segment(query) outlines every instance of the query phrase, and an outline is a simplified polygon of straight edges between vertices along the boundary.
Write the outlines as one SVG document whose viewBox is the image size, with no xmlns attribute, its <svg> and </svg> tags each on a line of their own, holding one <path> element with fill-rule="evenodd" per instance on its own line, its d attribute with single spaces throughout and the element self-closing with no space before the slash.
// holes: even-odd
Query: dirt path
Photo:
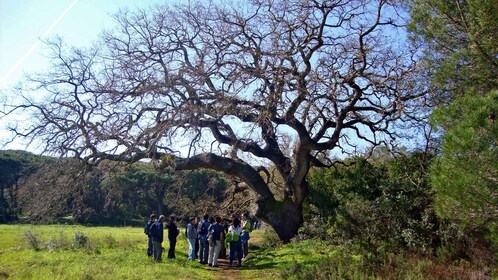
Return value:
<svg viewBox="0 0 498 280">
<path fill-rule="evenodd" d="M 207 267 L 208 270 L 214 271 L 217 279 L 232 280 L 239 280 L 244 279 L 241 274 L 240 271 L 245 269 L 244 263 L 243 261 L 242 267 L 237 267 L 235 263 L 232 267 L 229 266 L 228 255 L 226 259 L 219 259 L 218 262 L 219 267 Z M 250 258 L 252 253 L 251 248 L 252 245 L 258 245 L 261 240 L 261 235 L 252 235 L 249 244 L 249 253 L 248 257 Z M 237 261 L 234 262 L 237 263 Z"/>
</svg>

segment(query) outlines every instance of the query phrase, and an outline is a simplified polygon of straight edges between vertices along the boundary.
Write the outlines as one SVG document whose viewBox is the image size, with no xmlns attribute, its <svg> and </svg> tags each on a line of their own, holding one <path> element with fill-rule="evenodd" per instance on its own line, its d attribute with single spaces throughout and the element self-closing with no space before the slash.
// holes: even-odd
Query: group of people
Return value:
<svg viewBox="0 0 498 280">
<path fill-rule="evenodd" d="M 165 216 L 161 215 L 157 219 L 155 214 L 152 214 L 144 229 L 144 233 L 148 236 L 148 241 L 147 256 L 152 257 L 156 261 L 162 261 L 162 243 L 164 240 L 164 226 Z M 168 252 L 168 258 L 175 258 L 175 250 L 177 237 L 179 234 L 179 230 L 176 224 L 176 218 L 172 215 L 169 222 L 166 227 L 168 231 L 168 238 L 170 246 Z"/>
<path fill-rule="evenodd" d="M 211 217 L 206 213 L 201 220 L 199 217 L 191 217 L 186 226 L 185 235 L 189 245 L 188 260 L 198 260 L 202 264 L 206 264 L 213 267 L 218 267 L 218 258 L 227 258 L 227 250 L 228 252 L 229 265 L 233 266 L 236 258 L 237 260 L 237 266 L 240 267 L 244 259 L 248 254 L 248 243 L 253 225 L 249 217 L 249 213 L 245 211 L 240 218 L 237 215 L 233 214 L 230 219 L 223 219 L 219 216 Z M 165 218 L 162 214 L 157 220 L 153 213 L 146 225 L 144 231 L 149 237 L 149 242 L 147 251 L 147 255 L 153 257 L 155 261 L 161 261 L 163 236 L 164 229 L 163 225 Z M 173 215 L 166 227 L 168 230 L 168 238 L 170 246 L 168 252 L 168 258 L 175 258 L 175 254 L 176 240 L 179 234 L 179 230 L 176 224 L 176 219 Z"/>
</svg>

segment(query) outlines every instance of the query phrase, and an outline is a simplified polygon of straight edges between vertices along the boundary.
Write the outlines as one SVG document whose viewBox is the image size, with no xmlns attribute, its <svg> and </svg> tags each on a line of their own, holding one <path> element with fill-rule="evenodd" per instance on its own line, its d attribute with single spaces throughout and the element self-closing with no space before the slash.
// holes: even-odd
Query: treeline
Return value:
<svg viewBox="0 0 498 280">
<path fill-rule="evenodd" d="M 98 166 L 88 166 L 77 160 L 68 158 L 59 159 L 34 155 L 23 151 L 0 151 L 0 222 L 23 222 L 44 223 L 65 222 L 89 224 L 117 224 L 122 225 L 141 224 L 151 213 L 174 214 L 180 217 L 208 212 L 220 212 L 228 213 L 235 211 L 235 207 L 248 209 L 251 195 L 247 190 L 220 173 L 208 170 L 199 170 L 184 172 L 155 168 L 154 164 L 141 162 L 130 164 L 107 162 Z"/>
</svg>

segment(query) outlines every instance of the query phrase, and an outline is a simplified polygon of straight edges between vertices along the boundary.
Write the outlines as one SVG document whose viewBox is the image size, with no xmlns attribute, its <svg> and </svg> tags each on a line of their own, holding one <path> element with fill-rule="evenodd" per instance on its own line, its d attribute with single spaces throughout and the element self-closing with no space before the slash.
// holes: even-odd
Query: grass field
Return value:
<svg viewBox="0 0 498 280">
<path fill-rule="evenodd" d="M 215 273 L 206 269 L 196 262 L 187 262 L 186 257 L 187 248 L 186 241 L 180 237 L 177 246 L 177 258 L 173 260 L 164 259 L 162 263 L 156 264 L 146 256 L 146 237 L 141 228 L 121 227 L 123 228 L 101 227 L 65 226 L 52 225 L 48 226 L 0 225 L 0 278 L 19 279 L 141 279 L 149 278 L 154 279 L 167 279 L 174 276 L 175 279 L 215 279 Z M 167 242 L 163 244 L 164 248 L 168 246 Z"/>
<path fill-rule="evenodd" d="M 307 240 L 275 246 L 270 234 L 260 230 L 253 231 L 251 235 L 249 256 L 240 269 L 228 267 L 226 260 L 222 260 L 219 268 L 208 267 L 197 262 L 187 261 L 187 243 L 183 235 L 178 238 L 176 259 L 172 260 L 163 257 L 163 262 L 156 263 L 146 256 L 146 238 L 142 228 L 124 227 L 92 227 L 57 225 L 32 226 L 28 225 L 0 225 L 0 279 L 176 279 L 249 279 L 253 280 L 262 279 L 395 279 L 491 279 L 498 274 L 495 267 L 483 267 L 465 262 L 447 263 L 419 256 L 391 255 L 373 269 L 367 258 L 348 251 L 346 247 L 335 247 L 316 240 Z M 162 246 L 168 248 L 167 240 Z"/>
<path fill-rule="evenodd" d="M 143 279 L 147 278 L 156 279 L 281 279 L 280 271 L 293 261 L 308 259 L 306 262 L 317 258 L 310 258 L 314 247 L 304 250 L 304 244 L 298 248 L 288 246 L 277 249 L 265 248 L 261 247 L 263 231 L 257 230 L 252 233 L 250 250 L 252 251 L 248 259 L 240 269 L 223 266 L 219 268 L 210 268 L 195 262 L 187 261 L 187 243 L 183 236 L 179 236 L 176 251 L 176 260 L 167 259 L 163 253 L 163 262 L 155 263 L 146 256 L 146 238 L 142 228 L 124 227 L 92 227 L 60 225 L 41 225 L 37 226 L 23 225 L 0 225 L 0 279 Z M 168 245 L 167 241 L 162 245 L 167 249 Z"/>
</svg>

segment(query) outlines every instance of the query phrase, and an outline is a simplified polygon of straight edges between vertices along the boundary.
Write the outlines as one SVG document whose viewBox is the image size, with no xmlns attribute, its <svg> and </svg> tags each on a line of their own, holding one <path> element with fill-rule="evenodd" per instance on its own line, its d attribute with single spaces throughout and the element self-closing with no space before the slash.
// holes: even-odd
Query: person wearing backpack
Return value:
<svg viewBox="0 0 498 280">
<path fill-rule="evenodd" d="M 206 214 L 205 214 L 202 219 L 199 223 L 198 227 L 199 249 L 199 262 L 202 264 L 208 264 L 209 248 L 209 244 L 207 240 L 208 233 L 208 229 L 210 225 L 209 220 L 208 222 L 209 216 L 210 215 Z"/>
<path fill-rule="evenodd" d="M 242 244 L 243 258 L 246 258 L 248 254 L 248 241 L 250 238 L 250 234 L 249 234 L 252 230 L 252 225 L 251 221 L 249 217 L 249 213 L 245 212 L 242 216 L 242 227 L 241 240 Z"/>
<path fill-rule="evenodd" d="M 189 245 L 188 260 L 192 260 L 192 261 L 196 259 L 196 254 L 195 249 L 197 234 L 197 229 L 194 216 L 193 218 L 192 216 L 189 220 L 188 224 L 186 226 L 186 230 L 185 234 Z"/>
<path fill-rule="evenodd" d="M 224 228 L 221 224 L 221 220 L 222 221 L 221 217 L 217 216 L 213 221 L 213 222 L 209 229 L 209 236 L 211 236 L 212 240 L 210 243 L 208 262 L 208 265 L 214 267 L 218 267 L 218 258 L 220 253 L 221 247 L 221 245 L 224 241 Z"/>
<path fill-rule="evenodd" d="M 156 216 L 155 214 L 151 214 L 149 220 L 146 224 L 144 228 L 144 233 L 147 235 L 148 239 L 147 257 L 152 257 L 153 253 L 153 249 L 152 236 L 150 230 L 151 225 L 156 222 Z"/>
<path fill-rule="evenodd" d="M 177 239 L 178 234 L 179 236 L 179 231 L 175 222 L 176 220 L 175 216 L 170 216 L 170 221 L 166 227 L 167 227 L 168 231 L 168 238 L 170 246 L 168 252 L 168 258 L 170 259 L 174 259 L 175 257 L 175 250 Z"/>
<path fill-rule="evenodd" d="M 160 215 L 158 220 L 156 222 L 152 224 L 150 228 L 150 232 L 152 236 L 153 250 L 153 255 L 154 261 L 159 262 L 162 260 L 162 246 L 164 231 L 163 223 L 165 219 L 165 215 Z"/>
<path fill-rule="evenodd" d="M 225 241 L 226 244 L 229 245 L 229 265 L 232 266 L 235 258 L 235 255 L 237 255 L 238 261 L 238 267 L 240 267 L 242 263 L 242 243 L 240 237 L 242 230 L 241 224 L 239 219 L 235 217 L 232 221 L 232 225 L 229 228 Z"/>
</svg>

